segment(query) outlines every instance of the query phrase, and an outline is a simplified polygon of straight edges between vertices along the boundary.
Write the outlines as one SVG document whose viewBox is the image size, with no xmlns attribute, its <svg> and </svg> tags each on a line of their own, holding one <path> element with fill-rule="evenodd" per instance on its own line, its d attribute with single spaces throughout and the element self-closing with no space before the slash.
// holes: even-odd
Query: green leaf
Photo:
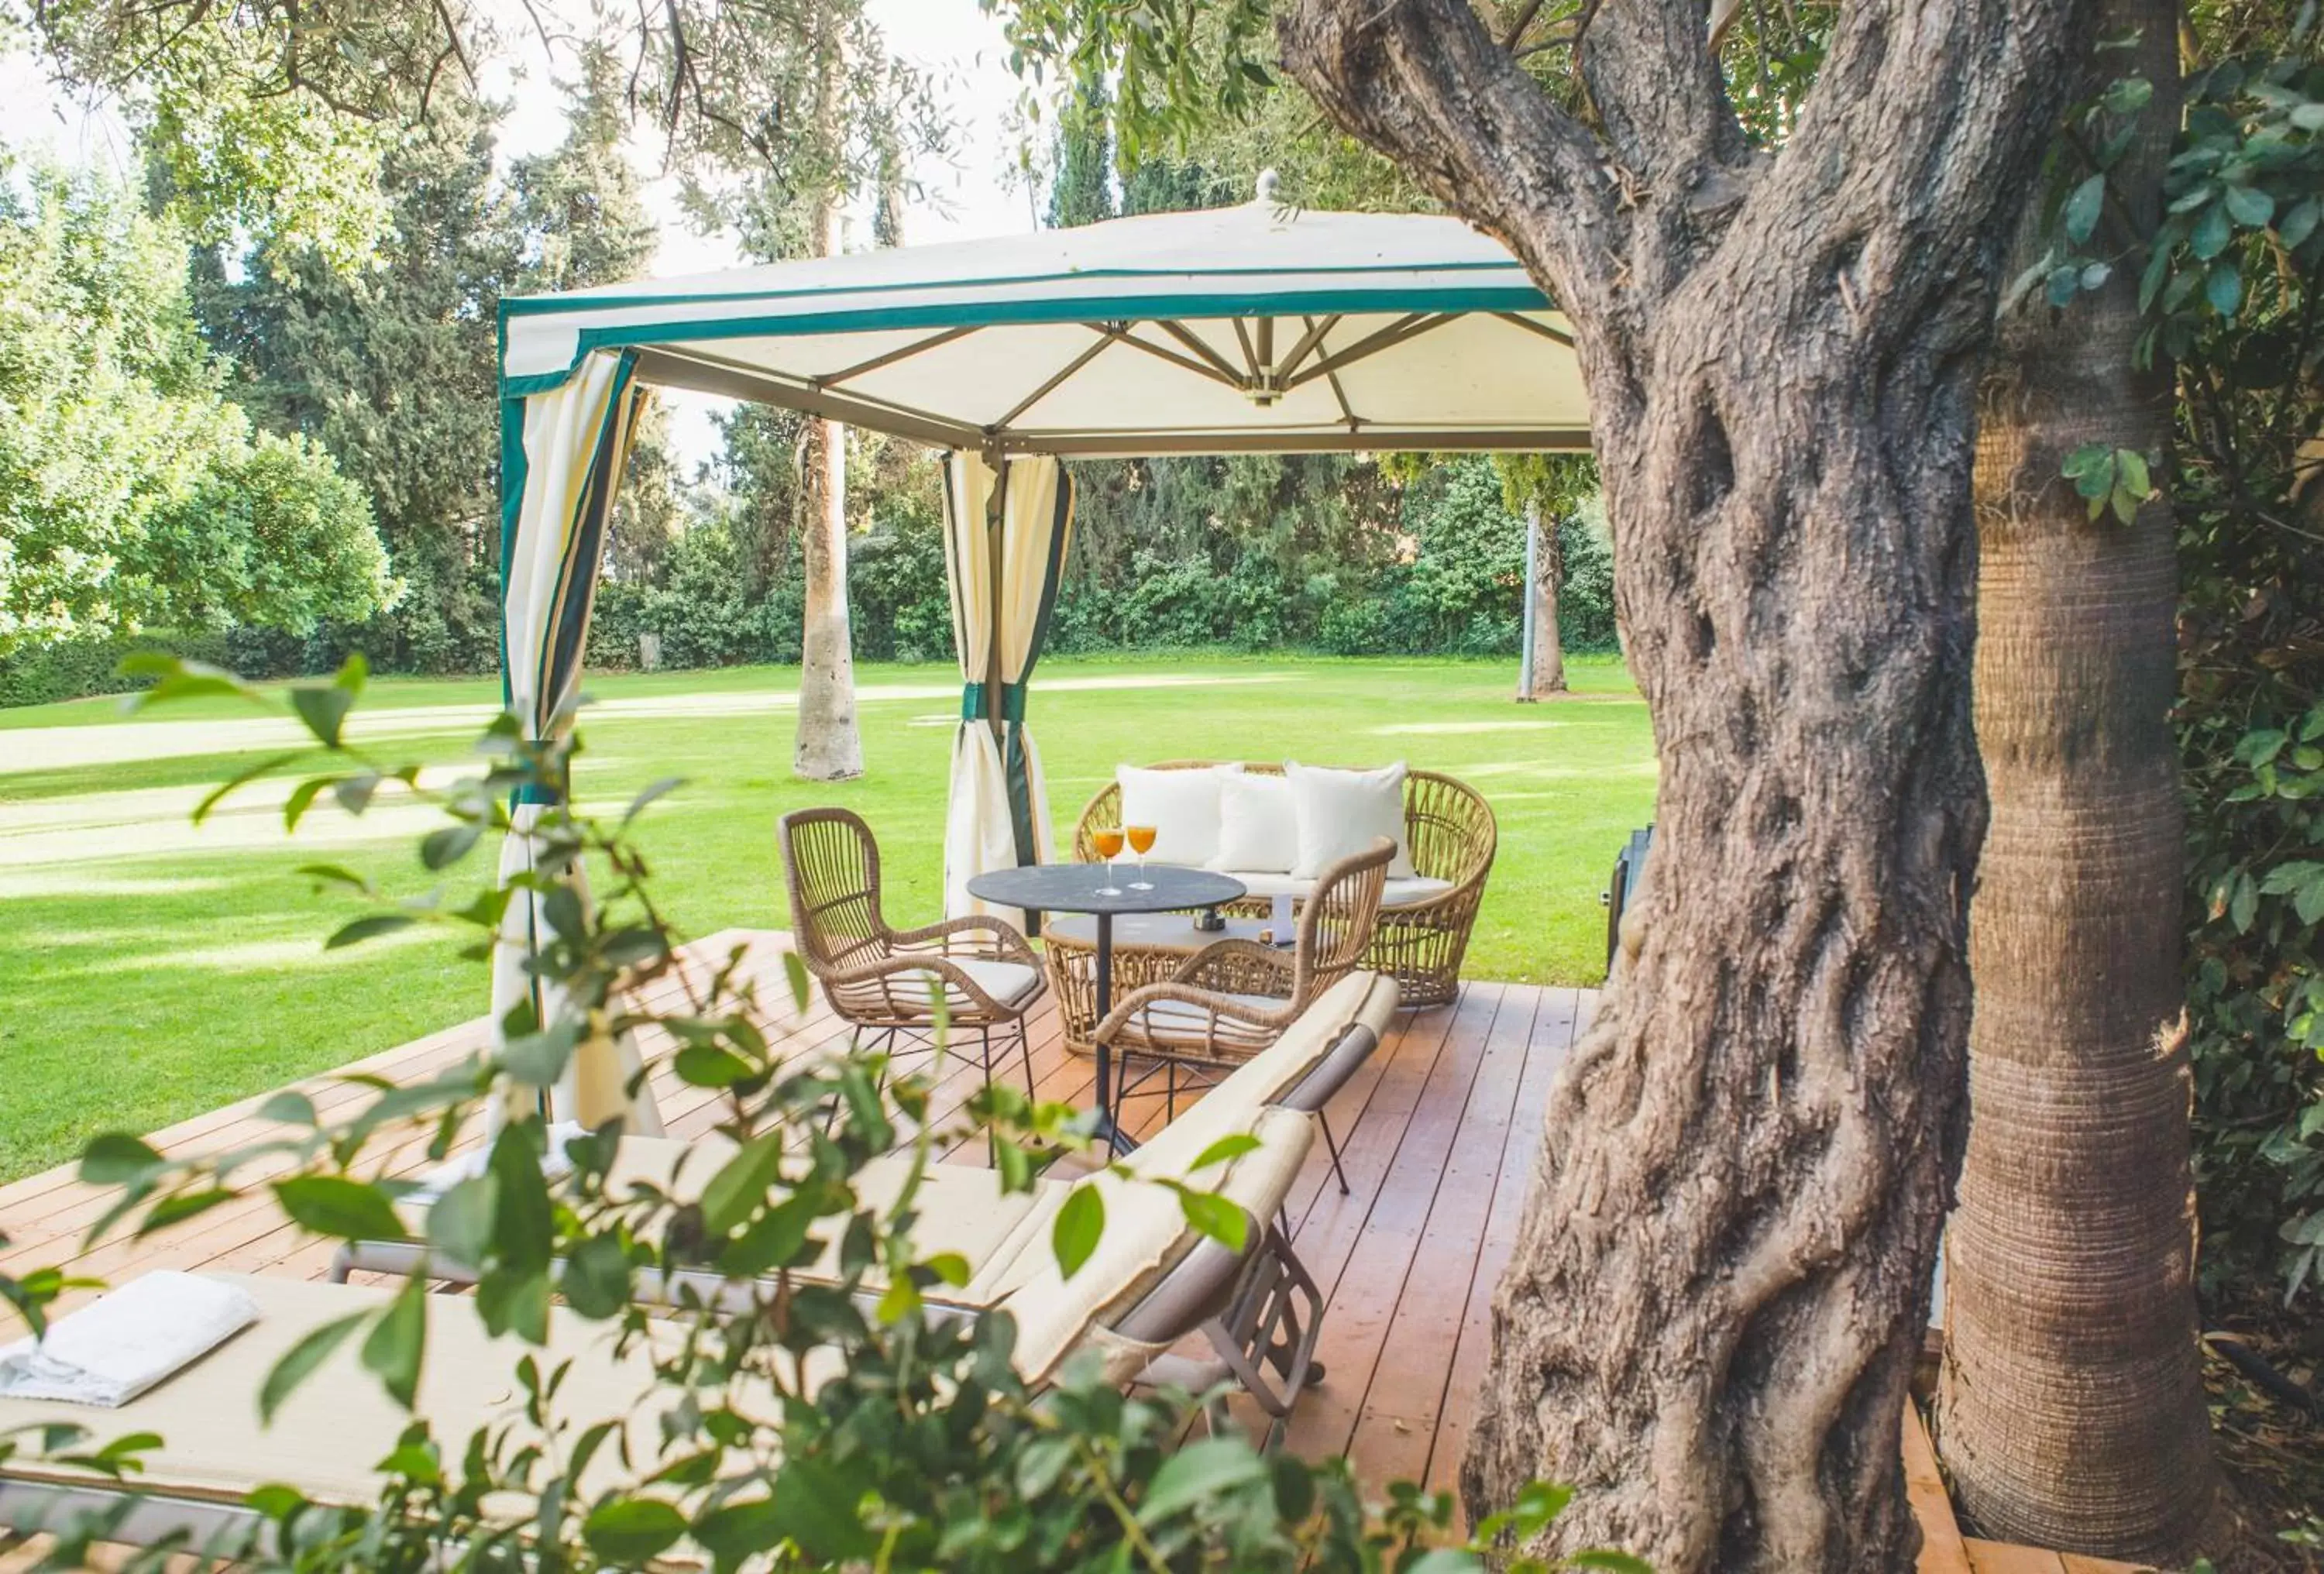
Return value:
<svg viewBox="0 0 2324 1574">
<path fill-rule="evenodd" d="M 2103 174 L 2094 174 L 2080 182 L 2069 196 L 2061 210 L 2061 216 L 2066 233 L 2073 244 L 2080 245 L 2089 240 L 2103 209 L 2107 179 Z"/>
<path fill-rule="evenodd" d="M 685 778 L 669 777 L 652 782 L 633 797 L 623 815 L 621 824 L 625 829 L 650 805 L 667 794 L 685 785 Z"/>
<path fill-rule="evenodd" d="M 2128 77 L 2116 79 L 2109 83 L 2102 97 L 2102 103 L 2107 110 L 2116 115 L 2131 115 L 2144 107 L 2152 99 L 2154 85 L 2144 78 Z"/>
<path fill-rule="evenodd" d="M 84 1183 L 99 1186 L 122 1184 L 142 1180 L 164 1163 L 160 1154 L 142 1140 L 124 1133 L 104 1133 L 92 1139 L 83 1150 L 78 1174 Z"/>
<path fill-rule="evenodd" d="M 325 950 L 337 950 L 410 927 L 416 921 L 412 916 L 404 914 L 374 914 L 353 920 L 340 927 L 325 943 Z"/>
<path fill-rule="evenodd" d="M 1219 1138 L 1202 1151 L 1189 1168 L 1189 1173 L 1196 1172 L 1258 1150 L 1262 1146 L 1258 1137 L 1246 1133 L 1238 1133 Z"/>
<path fill-rule="evenodd" d="M 339 746 L 345 722 L 355 701 L 355 692 L 336 683 L 325 686 L 296 685 L 288 692 L 291 708 L 320 743 L 334 750 Z"/>
<path fill-rule="evenodd" d="M 269 1096 L 257 1111 L 257 1118 L 280 1123 L 313 1127 L 318 1124 L 318 1115 L 312 1101 L 307 1095 L 295 1090 L 284 1090 Z"/>
<path fill-rule="evenodd" d="M 940 1282 L 955 1288 L 965 1286 L 971 1276 L 970 1264 L 964 1256 L 956 1252 L 944 1252 L 931 1256 L 922 1265 Z"/>
<path fill-rule="evenodd" d="M 2243 294 L 2243 282 L 2238 266 L 2230 260 L 2215 264 L 2205 277 L 2205 293 L 2207 300 L 2222 318 L 2234 318 L 2240 305 Z"/>
<path fill-rule="evenodd" d="M 1266 1462 L 1246 1440 L 1237 1437 L 1203 1438 L 1184 1447 L 1164 1462 L 1154 1477 L 1137 1512 L 1140 1523 L 1153 1525 L 1177 1513 L 1268 1480 Z"/>
<path fill-rule="evenodd" d="M 672 1058 L 672 1066 L 682 1082 L 698 1087 L 724 1088 L 747 1080 L 755 1073 L 752 1065 L 726 1050 L 709 1044 L 694 1043 L 683 1045 Z"/>
<path fill-rule="evenodd" d="M 406 1283 L 365 1339 L 360 1353 L 362 1365 L 380 1377 L 386 1391 L 407 1411 L 414 1407 L 426 1341 L 426 1282 L 415 1278 Z"/>
<path fill-rule="evenodd" d="M 863 1490 L 832 1463 L 811 1458 L 796 1458 L 786 1460 L 772 1485 L 773 1525 L 779 1534 L 791 1539 L 813 1565 L 840 1564 L 868 1556 L 878 1545 L 879 1536 L 861 1520 Z"/>
<path fill-rule="evenodd" d="M 403 1224 L 385 1193 L 374 1185 L 335 1175 L 303 1175 L 275 1183 L 272 1188 L 287 1216 L 313 1233 L 339 1239 L 394 1241 L 407 1238 Z"/>
<path fill-rule="evenodd" d="M 1201 1233 L 1239 1253 L 1246 1246 L 1250 1221 L 1248 1213 L 1239 1204 L 1220 1194 L 1189 1188 L 1179 1191 L 1182 1211 L 1189 1223 Z"/>
<path fill-rule="evenodd" d="M 1070 1278 L 1085 1264 L 1096 1247 L 1105 1225 L 1104 1201 L 1093 1184 L 1077 1184 L 1068 1194 L 1052 1226 L 1052 1248 L 1063 1277 Z"/>
<path fill-rule="evenodd" d="M 480 822 L 461 822 L 432 831 L 422 839 L 420 849 L 420 861 L 426 869 L 432 871 L 445 869 L 463 859 L 476 844 L 484 827 Z"/>
<path fill-rule="evenodd" d="M 272 1367 L 263 1383 L 258 1398 L 261 1419 L 268 1423 L 294 1390 L 330 1356 L 371 1313 L 360 1311 L 328 1321 L 302 1335 Z"/>
<path fill-rule="evenodd" d="M 603 1319 L 618 1314 L 629 1302 L 632 1282 L 628 1254 L 618 1234 L 611 1230 L 586 1238 L 567 1255 L 559 1281 L 562 1293 L 574 1311 L 586 1318 Z"/>
<path fill-rule="evenodd" d="M 1621 1574 L 1655 1574 L 1651 1564 L 1628 1553 L 1610 1550 L 1592 1549 L 1568 1555 L 1565 1561 L 1571 1568 L 1614 1570 Z"/>
<path fill-rule="evenodd" d="M 2230 216 L 2237 223 L 2254 228 L 2264 226 L 2273 216 L 2275 205 L 2273 198 L 2264 190 L 2251 186 L 2228 186 L 2225 193 L 2224 207 Z"/>
<path fill-rule="evenodd" d="M 718 1560 L 720 1568 L 733 1568 L 748 1560 L 752 1555 L 771 1551 L 784 1537 L 781 1514 L 772 1501 L 762 1499 L 726 1503 L 704 1514 L 694 1526 L 694 1538 Z"/>
<path fill-rule="evenodd" d="M 763 1202 L 778 1177 L 783 1152 L 783 1135 L 779 1129 L 752 1139 L 726 1162 L 704 1187 L 700 1201 L 705 1229 L 713 1237 L 723 1237 L 731 1231 Z"/>
<path fill-rule="evenodd" d="M 199 1215 L 222 1203 L 236 1198 L 242 1194 L 229 1188 L 213 1187 L 199 1191 L 166 1197 L 153 1205 L 139 1223 L 134 1238 L 142 1238 Z"/>
<path fill-rule="evenodd" d="M 474 1269 L 484 1265 L 493 1243 L 498 1197 L 498 1181 L 489 1173 L 463 1179 L 444 1192 L 427 1212 L 427 1234 L 433 1251 L 450 1263 Z"/>
<path fill-rule="evenodd" d="M 487 1169 L 498 1186 L 500 1202 L 494 1212 L 493 1245 L 501 1260 L 517 1271 L 545 1270 L 550 1258 L 554 1229 L 553 1208 L 530 1134 L 539 1128 L 527 1123 L 504 1127 L 495 1140 Z"/>
<path fill-rule="evenodd" d="M 2198 259 L 2207 262 L 2218 256 L 2227 246 L 2232 232 L 2229 216 L 2224 205 L 2214 205 L 2205 208 L 2194 226 L 2190 237 L 2190 250 Z"/>
<path fill-rule="evenodd" d="M 592 1551 L 613 1564 L 631 1566 L 643 1565 L 667 1550 L 686 1533 L 688 1523 L 679 1510 L 664 1501 L 631 1496 L 603 1502 L 591 1511 L 583 1523 L 583 1536 Z"/>
<path fill-rule="evenodd" d="M 2301 245 L 2316 229 L 2319 216 L 2324 216 L 2324 207 L 2320 207 L 2318 198 L 2311 197 L 2303 199 L 2286 214 L 2277 227 L 2278 237 L 2286 249 L 2295 249 Z"/>
<path fill-rule="evenodd" d="M 2324 130 L 2324 102 L 2308 102 L 2296 106 L 2290 112 L 2289 119 L 2296 128 L 2312 133 Z"/>
</svg>

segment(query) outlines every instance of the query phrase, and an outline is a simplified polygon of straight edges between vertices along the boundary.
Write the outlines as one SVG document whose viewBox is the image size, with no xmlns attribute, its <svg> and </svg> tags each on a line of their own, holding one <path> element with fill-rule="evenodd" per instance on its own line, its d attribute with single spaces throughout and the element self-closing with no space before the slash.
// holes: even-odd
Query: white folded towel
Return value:
<svg viewBox="0 0 2324 1574">
<path fill-rule="evenodd" d="M 123 1405 L 197 1359 L 259 1318 L 258 1305 L 238 1285 L 218 1279 L 170 1271 L 152 1272 L 51 1322 L 42 1340 L 24 1339 L 0 1348 L 0 1397 L 53 1400 L 111 1408 Z"/>
</svg>

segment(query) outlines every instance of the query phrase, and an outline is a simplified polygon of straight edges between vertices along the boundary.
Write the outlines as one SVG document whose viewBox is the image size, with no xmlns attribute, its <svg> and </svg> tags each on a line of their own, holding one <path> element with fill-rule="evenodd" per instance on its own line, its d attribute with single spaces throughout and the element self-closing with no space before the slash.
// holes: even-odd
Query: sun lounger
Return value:
<svg viewBox="0 0 2324 1574">
<path fill-rule="evenodd" d="M 1313 1141 L 1310 1121 L 1293 1110 L 1264 1109 L 1250 1126 L 1259 1146 L 1214 1169 L 1213 1188 L 1245 1210 L 1247 1244 L 1236 1252 L 1191 1227 L 1172 1192 L 1109 1174 L 1042 1184 L 984 1253 L 974 1291 L 947 1303 L 960 1316 L 1005 1310 L 1018 1321 L 1017 1367 L 1036 1386 L 1052 1380 L 1075 1353 L 1093 1350 L 1107 1378 L 1120 1383 L 1148 1373 L 1202 1386 L 1231 1372 L 1276 1415 L 1285 1414 L 1310 1373 L 1320 1296 L 1271 1224 Z M 0 1431 L 63 1422 L 89 1428 L 100 1440 L 151 1431 L 165 1439 L 131 1483 L 116 1483 L 76 1468 L 16 1459 L 0 1471 L 0 1525 L 31 1533 L 139 1498 L 106 1538 L 147 1544 L 177 1532 L 197 1541 L 257 1523 L 242 1500 L 259 1486 L 284 1482 L 321 1503 L 371 1504 L 382 1485 L 378 1469 L 409 1421 L 357 1366 L 352 1344 L 343 1347 L 295 1393 L 269 1427 L 259 1422 L 255 1398 L 267 1372 L 306 1332 L 332 1319 L 377 1305 L 392 1291 L 340 1284 L 236 1278 L 260 1307 L 258 1321 L 140 1397 L 112 1410 L 32 1400 L 0 1400 Z M 525 1346 L 487 1335 L 469 1297 L 430 1296 L 428 1351 L 419 1406 L 448 1448 L 486 1425 L 524 1424 L 514 1370 Z M 576 1357 L 557 1408 L 577 1427 L 625 1417 L 633 1461 L 656 1458 L 659 1412 L 649 1351 L 614 1352 L 614 1327 L 554 1308 L 544 1367 Z M 1056 1265 L 1045 1224 L 1075 1185 L 1099 1186 L 1106 1198 L 1106 1224 L 1093 1255 L 1070 1276 Z M 1169 1364 L 1169 1347 L 1200 1330 L 1213 1339 L 1220 1362 Z M 710 1280 L 714 1294 L 752 1289 Z"/>
</svg>

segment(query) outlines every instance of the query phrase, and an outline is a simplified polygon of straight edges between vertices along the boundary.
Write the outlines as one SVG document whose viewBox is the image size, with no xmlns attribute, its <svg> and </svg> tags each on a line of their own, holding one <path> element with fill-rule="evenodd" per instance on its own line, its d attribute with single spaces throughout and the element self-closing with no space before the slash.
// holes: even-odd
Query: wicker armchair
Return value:
<svg viewBox="0 0 2324 1574">
<path fill-rule="evenodd" d="M 1386 870 L 1395 855 L 1395 844 L 1383 836 L 1366 850 L 1327 867 L 1297 917 L 1296 945 L 1288 955 L 1277 947 L 1240 939 L 1219 940 L 1185 961 L 1167 980 L 1131 990 L 1096 1027 L 1093 1041 L 1112 1052 L 1120 1069 L 1111 1116 L 1118 1118 L 1121 1101 L 1162 1078 L 1167 1118 L 1174 1118 L 1181 1074 L 1195 1088 L 1204 1087 L 1269 1047 L 1319 996 L 1354 971 L 1372 943 Z M 1336 1174 L 1340 1164 L 1336 1145 L 1327 1126 L 1323 1129 Z"/>
<path fill-rule="evenodd" d="M 1405 840 L 1416 874 L 1451 883 L 1451 888 L 1406 902 L 1383 901 L 1371 948 L 1363 960 L 1365 968 L 1397 978 L 1407 1008 L 1449 1004 L 1457 994 L 1461 969 L 1497 851 L 1498 829 L 1492 808 L 1477 790 L 1449 776 L 1417 769 L 1407 770 L 1405 787 Z M 1074 836 L 1077 861 L 1100 861 L 1091 839 L 1093 830 L 1120 824 L 1119 783 L 1110 781 L 1084 807 Z M 1264 916 L 1269 900 L 1258 897 L 1226 909 L 1236 916 Z M 1253 774 L 1283 774 L 1277 762 L 1245 762 L 1241 769 Z M 1152 769 L 1204 769 L 1215 761 L 1173 759 Z"/>
<path fill-rule="evenodd" d="M 1026 1020 L 1046 988 L 1038 959 L 1018 930 L 1000 918 L 967 916 L 907 930 L 891 929 L 882 912 L 880 856 L 873 834 L 861 816 L 841 807 L 795 811 L 779 821 L 786 879 L 798 952 L 839 1017 L 850 1025 L 856 1051 L 872 1046 L 894 1053 L 934 1049 L 939 999 L 952 1047 L 962 1050 L 972 1034 L 988 1081 L 998 1060 L 1006 1061 L 1012 1036 L 1030 1095 L 1034 1086 Z"/>
</svg>

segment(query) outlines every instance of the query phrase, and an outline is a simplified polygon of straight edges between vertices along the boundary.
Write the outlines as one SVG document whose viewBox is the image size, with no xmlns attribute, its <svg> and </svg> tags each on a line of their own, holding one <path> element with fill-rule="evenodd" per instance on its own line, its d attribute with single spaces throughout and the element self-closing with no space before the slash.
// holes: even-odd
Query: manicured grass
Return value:
<svg viewBox="0 0 2324 1574">
<path fill-rule="evenodd" d="M 402 890 L 426 888 L 412 847 L 436 819 L 417 805 L 384 805 L 358 820 L 322 810 L 287 840 L 279 809 L 291 773 L 266 781 L 197 830 L 187 816 L 208 786 L 295 742 L 295 734 L 229 700 L 191 703 L 125 722 L 112 700 L 0 712 L 0 1181 L 63 1161 L 102 1128 L 150 1129 L 481 1014 L 486 1000 L 482 971 L 438 938 L 398 938 L 325 955 L 318 943 L 351 909 L 291 872 L 318 857 L 349 863 Z M 1650 817 L 1655 777 L 1646 711 L 1617 663 L 1575 663 L 1575 701 L 1524 708 L 1510 704 L 1511 664 L 1200 657 L 1043 662 L 1031 706 L 1061 834 L 1119 761 L 1212 756 L 1370 765 L 1400 759 L 1458 775 L 1488 795 L 1501 820 L 1500 852 L 1467 968 L 1469 976 L 1581 984 L 1600 977 L 1603 917 L 1598 894 L 1625 833 Z M 591 805 L 613 806 L 653 779 L 678 775 L 689 784 L 655 805 L 644 833 L 669 913 L 687 933 L 787 923 L 771 829 L 777 815 L 805 804 L 841 802 L 864 814 L 882 838 L 892 916 L 909 922 L 936 916 L 946 763 L 958 686 L 948 667 L 865 667 L 859 676 L 868 775 L 839 787 L 798 782 L 789 773 L 796 672 L 779 668 L 601 677 L 593 681 L 576 785 Z M 456 764 L 499 699 L 493 680 L 390 680 L 371 686 L 353 732 L 392 760 Z M 489 874 L 489 849 L 456 872 L 470 883 Z"/>
</svg>

